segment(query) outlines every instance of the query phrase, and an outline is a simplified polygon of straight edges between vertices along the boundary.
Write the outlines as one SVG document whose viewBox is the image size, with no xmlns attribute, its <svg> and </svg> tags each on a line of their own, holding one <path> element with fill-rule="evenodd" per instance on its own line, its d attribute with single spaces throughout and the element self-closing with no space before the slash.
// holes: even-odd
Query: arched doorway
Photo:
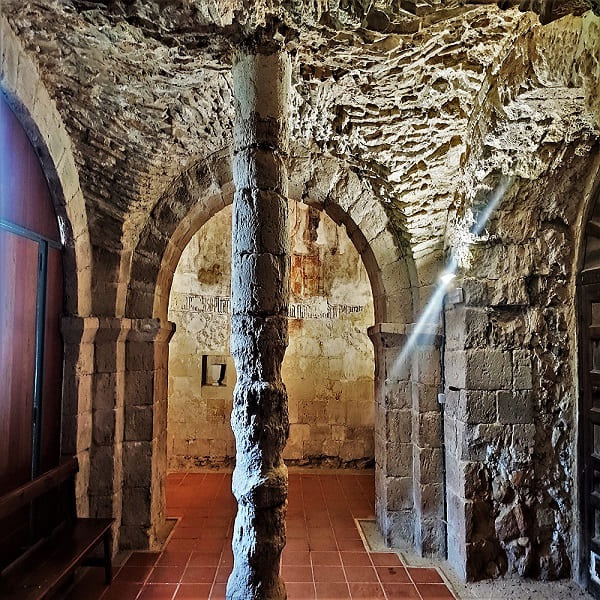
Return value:
<svg viewBox="0 0 600 600">
<path fill-rule="evenodd" d="M 4 99 L 0 96 L 0 409 L 0 494 L 4 494 L 58 465 L 61 446 L 61 401 L 63 356 L 60 323 L 63 305 L 62 243 L 57 219 L 48 186 L 38 158 L 22 126 Z M 29 535 L 29 514 L 24 514 L 3 524 L 0 542 L 0 568 L 13 558 L 13 553 Z"/>
<path fill-rule="evenodd" d="M 384 208 L 368 185 L 347 164 L 327 156 L 316 164 L 294 163 L 293 173 L 310 175 L 310 180 L 294 183 L 291 198 L 323 211 L 339 226 L 344 226 L 366 269 L 373 297 L 375 325 L 368 330 L 375 349 L 375 445 L 376 513 L 378 525 L 389 545 L 412 546 L 416 537 L 415 530 L 423 524 L 437 531 L 432 540 L 442 539 L 442 526 L 439 519 L 436 499 L 436 516 L 432 519 L 419 512 L 412 493 L 414 479 L 422 481 L 425 474 L 413 470 L 413 455 L 419 441 L 410 431 L 414 413 L 420 414 L 427 408 L 420 404 L 413 409 L 410 367 L 398 371 L 396 364 L 413 318 L 413 304 L 418 283 L 412 254 L 401 247 Z M 128 481 L 124 482 L 124 512 L 130 510 L 136 529 L 149 540 L 150 547 L 156 547 L 152 532 L 163 523 L 167 459 L 166 455 L 167 381 L 168 341 L 172 327 L 168 320 L 169 296 L 174 273 L 181 254 L 196 231 L 214 215 L 232 202 L 233 190 L 229 149 L 225 148 L 181 174 L 158 201 L 132 255 L 126 314 L 136 326 L 148 331 L 134 344 L 127 341 L 141 366 L 140 353 L 144 355 L 144 377 L 149 378 L 144 389 L 144 405 L 151 410 L 153 426 L 144 436 L 152 447 L 143 476 L 137 469 L 135 491 L 148 498 L 147 510 L 139 511 L 139 503 L 128 501 Z M 126 388 L 139 395 L 139 372 L 126 372 Z M 439 361 L 438 351 L 434 348 L 423 355 L 426 362 Z M 336 189 L 330 189 L 331 173 L 338 170 Z M 129 450 L 124 447 L 124 463 L 129 464 Z M 392 418 L 384 418 L 387 412 Z"/>
<path fill-rule="evenodd" d="M 282 369 L 289 399 L 290 437 L 283 456 L 289 466 L 372 467 L 374 463 L 374 351 L 366 331 L 374 322 L 373 299 L 369 280 L 360 256 L 343 227 L 337 225 L 325 212 L 290 200 L 291 290 L 289 317 L 289 343 Z M 230 204 L 210 219 L 189 242 L 181 256 L 174 277 L 170 296 L 169 319 L 177 324 L 169 349 L 168 463 L 170 471 L 189 470 L 206 466 L 229 467 L 235 460 L 235 445 L 229 422 L 236 376 L 229 350 L 230 323 L 229 318 L 231 236 L 231 208 Z"/>
</svg>

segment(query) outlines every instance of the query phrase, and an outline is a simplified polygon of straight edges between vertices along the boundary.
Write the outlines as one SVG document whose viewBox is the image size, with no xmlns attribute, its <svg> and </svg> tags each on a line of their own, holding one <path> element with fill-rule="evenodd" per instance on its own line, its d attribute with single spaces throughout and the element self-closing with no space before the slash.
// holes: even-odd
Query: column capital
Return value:
<svg viewBox="0 0 600 600">
<path fill-rule="evenodd" d="M 68 344 L 91 343 L 94 341 L 99 325 L 99 321 L 97 317 L 83 317 L 75 315 L 62 316 L 60 327 L 63 341 Z"/>
<path fill-rule="evenodd" d="M 411 342 L 418 347 L 432 346 L 436 348 L 440 348 L 442 344 L 443 336 L 439 322 L 432 322 L 418 323 L 420 322 L 407 325 L 406 331 Z"/>
<path fill-rule="evenodd" d="M 407 325 L 403 323 L 385 323 L 379 322 L 368 328 L 367 333 L 373 344 L 377 347 L 391 348 L 404 346 L 407 336 Z"/>
<path fill-rule="evenodd" d="M 131 322 L 127 337 L 127 341 L 144 342 L 151 342 L 164 343 L 169 342 L 175 332 L 175 323 L 169 321 L 165 321 L 158 318 L 147 318 L 143 319 L 131 319 Z"/>
</svg>

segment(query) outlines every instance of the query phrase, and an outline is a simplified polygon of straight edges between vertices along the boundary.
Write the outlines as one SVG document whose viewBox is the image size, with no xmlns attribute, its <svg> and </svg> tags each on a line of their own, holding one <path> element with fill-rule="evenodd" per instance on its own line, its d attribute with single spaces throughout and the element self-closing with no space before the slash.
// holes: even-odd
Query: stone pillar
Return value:
<svg viewBox="0 0 600 600">
<path fill-rule="evenodd" d="M 397 362 L 406 341 L 405 324 L 379 323 L 369 329 L 369 335 L 374 345 L 376 358 L 375 387 L 375 416 L 376 504 L 375 509 L 378 526 L 388 546 L 396 548 L 412 549 L 414 544 L 414 527 L 415 519 L 413 499 L 412 437 L 411 424 L 412 420 L 411 405 L 410 360 L 401 365 Z"/>
<path fill-rule="evenodd" d="M 115 542 L 113 546 L 115 553 L 119 545 L 119 532 L 122 510 L 122 484 L 123 478 L 122 461 L 124 414 L 125 352 L 125 340 L 131 323 L 130 319 L 106 317 L 97 317 L 98 327 L 94 341 L 94 366 L 92 378 L 92 441 L 90 453 L 89 508 L 90 517 L 113 517 L 115 521 L 113 533 Z"/>
<path fill-rule="evenodd" d="M 422 331 L 414 340 L 414 349 L 412 355 L 412 436 L 414 501 L 415 515 L 415 549 L 422 556 L 444 556 L 446 543 L 446 526 L 444 520 L 444 493 L 442 443 L 442 423 L 438 396 L 441 380 L 441 362 L 440 349 L 442 341 L 437 323 L 422 327 Z"/>
<path fill-rule="evenodd" d="M 62 318 L 61 329 L 64 345 L 63 395 L 61 455 L 77 456 L 79 467 L 76 480 L 76 491 L 77 513 L 79 517 L 89 517 L 89 499 L 88 494 L 90 467 L 90 451 L 92 440 L 92 388 L 94 365 L 94 341 L 99 325 L 98 318 L 70 316 Z"/>
<path fill-rule="evenodd" d="M 442 555 L 445 547 L 445 525 L 443 521 L 443 486 L 441 436 L 441 420 L 437 396 L 440 384 L 440 337 L 437 333 L 437 325 L 433 325 L 420 334 L 411 338 L 411 326 L 392 323 L 379 323 L 368 330 L 376 351 L 376 371 L 375 375 L 376 395 L 375 447 L 376 469 L 376 515 L 379 528 L 388 546 L 414 550 L 423 556 Z M 401 360 L 403 348 L 410 341 L 412 347 L 408 356 Z"/>
<path fill-rule="evenodd" d="M 123 504 L 120 537 L 122 549 L 159 549 L 166 536 L 165 489 L 166 471 L 167 395 L 168 344 L 174 332 L 174 324 L 156 319 L 132 319 L 126 345 L 125 417 L 123 447 Z"/>
<path fill-rule="evenodd" d="M 154 319 L 139 319 L 96 317 L 64 317 L 61 326 L 65 351 L 65 368 L 63 382 L 63 418 L 62 453 L 78 457 L 80 468 L 77 480 L 78 516 L 115 517 L 115 554 L 119 548 L 156 549 L 164 539 L 165 506 L 167 382 L 168 343 L 173 333 L 173 324 Z"/>
<path fill-rule="evenodd" d="M 227 600 L 278 600 L 287 596 L 279 573 L 280 554 L 285 544 L 287 471 L 281 455 L 289 434 L 287 394 L 281 378 L 281 364 L 288 343 L 289 243 L 287 229 L 287 107 L 291 75 L 289 56 L 271 47 L 270 53 L 261 53 L 251 45 L 237 51 L 233 65 L 234 99 L 235 99 L 231 349 L 238 377 L 234 393 L 232 427 L 236 439 L 236 466 L 233 474 L 233 491 L 238 503 L 233 539 L 234 566 L 227 585 Z M 267 52 L 268 43 L 260 46 L 260 52 Z"/>
</svg>

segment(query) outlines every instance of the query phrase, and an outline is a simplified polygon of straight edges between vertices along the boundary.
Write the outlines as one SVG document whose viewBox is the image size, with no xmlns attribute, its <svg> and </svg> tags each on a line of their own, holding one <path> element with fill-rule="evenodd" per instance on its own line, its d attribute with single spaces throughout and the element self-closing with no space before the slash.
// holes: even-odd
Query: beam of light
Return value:
<svg viewBox="0 0 600 600">
<path fill-rule="evenodd" d="M 459 265 L 458 256 L 464 255 L 464 247 L 460 252 L 452 251 L 448 263 L 438 278 L 432 295 L 411 331 L 402 351 L 392 368 L 390 374 L 394 378 L 400 374 L 402 368 L 408 366 L 408 359 L 417 345 L 420 336 L 424 334 L 437 333 L 439 320 L 448 288 L 455 278 Z M 480 212 L 472 226 L 464 244 L 470 246 L 483 231 L 494 211 L 514 181 L 515 176 L 504 176 L 492 192 L 484 209 Z"/>
</svg>

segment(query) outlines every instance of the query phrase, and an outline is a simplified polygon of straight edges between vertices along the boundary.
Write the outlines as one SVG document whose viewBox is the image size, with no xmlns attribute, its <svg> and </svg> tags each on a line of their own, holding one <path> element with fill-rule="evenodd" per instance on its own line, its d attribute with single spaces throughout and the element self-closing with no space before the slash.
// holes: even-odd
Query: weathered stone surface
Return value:
<svg viewBox="0 0 600 600">
<path fill-rule="evenodd" d="M 279 573 L 279 558 L 285 542 L 285 515 L 287 499 L 287 471 L 282 455 L 289 433 L 287 393 L 281 378 L 281 365 L 288 340 L 286 315 L 289 295 L 289 247 L 285 198 L 280 198 L 284 208 L 273 213 L 267 228 L 257 216 L 272 205 L 272 192 L 263 186 L 272 179 L 267 174 L 248 178 L 247 173 L 273 168 L 279 173 L 275 179 L 283 181 L 288 177 L 283 162 L 276 160 L 257 160 L 251 149 L 262 144 L 276 157 L 287 154 L 287 111 L 290 80 L 290 60 L 285 52 L 261 54 L 249 49 L 239 49 L 233 67 L 234 91 L 236 105 L 234 178 L 237 186 L 234 201 L 231 283 L 232 302 L 231 331 L 231 352 L 234 358 L 237 374 L 231 423 L 236 440 L 236 460 L 232 488 L 238 503 L 233 540 L 234 564 L 227 586 L 227 599 L 232 600 L 274 600 L 286 598 L 285 587 Z M 244 268 L 249 256 L 255 259 L 251 269 Z"/>
<path fill-rule="evenodd" d="M 452 563 L 464 577 L 496 576 L 506 571 L 550 578 L 567 574 L 578 555 L 575 461 L 577 411 L 575 289 L 584 215 L 599 216 L 591 198 L 598 167 L 600 24 L 587 6 L 598 10 L 598 1 L 464 2 L 254 2 L 252 12 L 244 2 L 26 2 L 4 0 L 0 22 L 0 83 L 24 118 L 30 118 L 32 139 L 63 181 L 65 211 L 75 236 L 66 244 L 77 251 L 77 294 L 68 275 L 66 295 L 69 311 L 121 321 L 123 317 L 165 317 L 170 281 L 167 271 L 199 222 L 178 226 L 193 204 L 210 216 L 223 207 L 231 189 L 229 152 L 233 111 L 229 42 L 239 40 L 240 28 L 261 28 L 280 41 L 292 31 L 290 49 L 296 52 L 289 103 L 291 148 L 298 174 L 287 191 L 325 209 L 347 232 L 361 252 L 372 282 L 377 322 L 413 323 L 431 296 L 447 250 L 456 255 L 466 308 L 477 308 L 449 325 L 446 364 L 450 389 L 446 433 L 448 442 L 449 534 Z M 88 493 L 91 513 L 117 517 L 129 502 L 146 512 L 143 487 L 121 494 L 123 439 L 135 444 L 148 435 L 147 419 L 131 419 L 131 436 L 119 415 L 133 406 L 140 414 L 166 394 L 164 377 L 149 380 L 150 354 L 133 341 L 128 359 L 110 323 L 104 322 L 94 348 L 66 348 L 65 440 L 89 473 Z M 377 352 L 378 467 L 387 467 L 386 452 L 403 479 L 406 463 L 390 432 L 402 434 L 401 444 L 417 442 L 427 418 L 415 413 L 414 427 L 387 428 L 385 409 L 433 413 L 430 378 L 439 376 L 439 358 L 431 351 L 423 364 L 397 366 L 398 347 L 383 337 Z M 271 147 L 240 148 L 247 141 L 282 141 L 289 127 L 276 118 L 239 126 L 235 136 L 237 183 L 265 188 L 244 198 L 266 202 L 259 212 L 245 214 L 255 228 L 266 218 L 279 219 L 285 196 L 284 157 Z M 277 378 L 284 337 L 281 321 L 266 312 L 284 308 L 277 284 L 255 289 L 236 279 L 249 293 L 234 306 L 252 312 L 237 323 L 241 361 L 250 361 L 248 328 L 256 328 L 263 357 L 252 368 L 253 375 Z M 436 537 L 413 506 L 387 511 L 387 475 L 378 472 L 377 514 L 387 540 L 409 545 Z M 261 277 L 263 262 L 285 287 L 282 236 L 255 236 L 246 239 L 248 277 Z M 525 507 L 526 525 L 518 537 L 497 534 L 495 519 L 518 506 Z M 324 434 L 317 422 L 297 433 L 304 443 L 313 444 Z M 581 256 L 586 266 L 598 265 L 598 250 L 591 242 Z M 122 534 L 140 544 L 146 534 L 129 521 Z M 241 512 L 253 524 L 266 522 L 261 511 Z M 272 88 L 261 109 L 267 112 L 279 102 Z M 316 419 L 332 408 L 320 399 L 311 415 Z M 249 115 L 256 81 L 247 81 Z M 282 399 L 276 385 L 266 398 L 276 404 Z M 164 429 L 164 418 L 157 411 L 152 429 Z M 280 532 L 280 507 L 271 524 Z M 340 452 L 349 453 L 355 437 Z"/>
</svg>

